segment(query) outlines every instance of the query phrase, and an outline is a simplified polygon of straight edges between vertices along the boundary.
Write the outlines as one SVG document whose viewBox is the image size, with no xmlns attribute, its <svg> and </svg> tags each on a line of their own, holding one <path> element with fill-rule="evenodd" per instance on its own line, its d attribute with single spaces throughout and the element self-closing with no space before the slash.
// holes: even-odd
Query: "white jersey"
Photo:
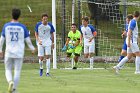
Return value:
<svg viewBox="0 0 140 93">
<path fill-rule="evenodd" d="M 55 31 L 53 25 L 50 23 L 49 23 L 46 25 L 42 24 L 42 22 L 38 22 L 36 25 L 35 30 L 38 35 L 38 38 L 42 41 L 42 45 L 45 46 L 50 46 L 52 43 L 51 37 L 51 33 L 53 33 Z M 37 44 L 38 45 L 39 45 L 38 41 Z"/>
<path fill-rule="evenodd" d="M 29 37 L 29 33 L 25 25 L 22 24 L 18 22 L 8 22 L 10 23 L 6 23 L 3 28 L 2 30 L 2 34 L 1 32 L 2 36 L 6 39 L 6 44 L 5 57 L 16 58 L 23 58 L 24 56 L 24 50 L 25 44 L 24 42 L 25 38 Z"/>
<path fill-rule="evenodd" d="M 92 45 L 94 43 L 94 39 L 90 42 L 89 43 L 89 39 L 93 37 L 93 32 L 96 32 L 95 28 L 91 25 L 89 25 L 86 27 L 84 27 L 83 24 L 80 28 L 81 33 L 83 36 L 84 40 L 84 44 L 87 45 Z"/>
<path fill-rule="evenodd" d="M 132 30 L 132 33 L 130 43 L 137 43 L 138 37 L 138 30 L 137 21 L 134 19 L 132 19 L 129 24 L 128 29 Z M 128 38 L 127 39 L 127 45 L 128 43 Z M 128 36 L 128 34 L 126 35 Z"/>
</svg>

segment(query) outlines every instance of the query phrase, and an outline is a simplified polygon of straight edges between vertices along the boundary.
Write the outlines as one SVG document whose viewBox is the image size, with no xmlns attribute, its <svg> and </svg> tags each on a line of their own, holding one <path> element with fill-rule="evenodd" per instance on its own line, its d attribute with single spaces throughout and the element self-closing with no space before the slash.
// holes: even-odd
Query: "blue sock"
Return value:
<svg viewBox="0 0 140 93">
<path fill-rule="evenodd" d="M 118 62 L 119 62 L 126 56 L 120 56 L 118 60 Z"/>
</svg>

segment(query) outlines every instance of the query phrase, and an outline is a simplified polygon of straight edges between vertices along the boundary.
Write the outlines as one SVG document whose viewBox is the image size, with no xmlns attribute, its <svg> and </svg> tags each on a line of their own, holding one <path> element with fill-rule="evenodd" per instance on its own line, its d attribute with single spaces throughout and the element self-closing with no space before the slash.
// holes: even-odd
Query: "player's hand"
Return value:
<svg viewBox="0 0 140 93">
<path fill-rule="evenodd" d="M 51 46 L 52 48 L 53 50 L 54 48 L 54 44 L 53 42 Z"/>
<path fill-rule="evenodd" d="M 36 51 L 36 49 L 31 51 L 32 55 L 34 55 Z"/>
<path fill-rule="evenodd" d="M 67 50 L 67 46 L 66 45 L 62 48 L 62 52 L 66 51 Z"/>
<path fill-rule="evenodd" d="M 127 46 L 130 47 L 131 46 L 129 42 Z"/>
<path fill-rule="evenodd" d="M 89 39 L 89 43 L 90 42 L 95 38 L 93 37 Z"/>
<path fill-rule="evenodd" d="M 122 38 L 124 38 L 124 34 L 121 34 Z"/>
<path fill-rule="evenodd" d="M 3 57 L 3 52 L 0 52 L 0 59 L 4 58 Z"/>
<path fill-rule="evenodd" d="M 42 45 L 42 40 L 37 41 L 39 42 L 39 45 Z"/>
</svg>

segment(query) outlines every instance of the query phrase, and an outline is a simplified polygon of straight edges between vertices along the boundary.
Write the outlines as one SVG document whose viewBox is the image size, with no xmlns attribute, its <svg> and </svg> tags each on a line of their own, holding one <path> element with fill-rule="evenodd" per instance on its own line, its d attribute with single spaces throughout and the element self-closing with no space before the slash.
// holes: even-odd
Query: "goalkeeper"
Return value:
<svg viewBox="0 0 140 93">
<path fill-rule="evenodd" d="M 74 54 L 74 61 L 75 63 L 73 69 L 77 69 L 77 65 L 78 59 L 80 55 L 82 50 L 82 46 L 80 44 L 80 38 L 81 34 L 80 31 L 76 30 L 76 25 L 74 22 L 71 26 L 71 30 L 68 34 L 68 37 L 64 46 L 62 50 L 62 51 L 66 51 L 67 53 L 67 57 L 72 57 L 72 54 Z"/>
</svg>

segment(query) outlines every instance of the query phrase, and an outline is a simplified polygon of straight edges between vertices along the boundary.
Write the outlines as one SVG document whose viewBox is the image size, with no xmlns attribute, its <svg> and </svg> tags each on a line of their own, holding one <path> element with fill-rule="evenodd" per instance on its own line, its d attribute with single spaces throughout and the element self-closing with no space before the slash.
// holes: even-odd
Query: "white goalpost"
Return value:
<svg viewBox="0 0 140 93">
<path fill-rule="evenodd" d="M 52 0 L 52 23 L 54 27 L 55 30 L 54 35 L 54 43 L 53 56 L 53 69 L 57 69 L 57 61 L 56 57 L 57 59 L 56 52 L 56 0 Z"/>
</svg>

